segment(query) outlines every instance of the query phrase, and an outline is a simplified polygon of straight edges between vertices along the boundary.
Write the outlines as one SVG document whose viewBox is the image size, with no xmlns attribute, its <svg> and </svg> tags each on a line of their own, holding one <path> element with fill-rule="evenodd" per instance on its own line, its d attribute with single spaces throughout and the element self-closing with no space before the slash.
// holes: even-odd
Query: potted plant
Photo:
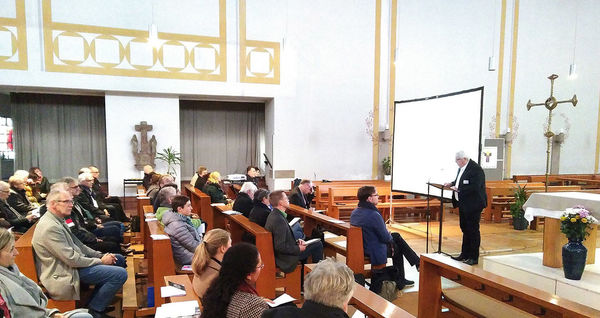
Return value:
<svg viewBox="0 0 600 318">
<path fill-rule="evenodd" d="M 391 180 L 391 171 L 392 165 L 391 158 L 389 155 L 382 160 L 382 165 L 384 173 L 384 180 L 388 181 Z"/>
<path fill-rule="evenodd" d="M 562 255 L 563 267 L 565 278 L 575 280 L 580 280 L 584 270 L 587 256 L 587 248 L 581 243 L 589 234 L 592 224 L 597 223 L 597 221 L 585 207 L 579 205 L 566 209 L 560 218 L 561 222 L 561 232 L 565 234 L 569 242 L 562 247 Z"/>
<path fill-rule="evenodd" d="M 512 216 L 513 224 L 513 228 L 516 230 L 523 230 L 527 229 L 529 222 L 525 219 L 524 214 L 523 206 L 527 199 L 527 194 L 525 190 L 526 186 L 521 187 L 519 184 L 517 189 L 515 189 L 514 194 L 515 201 L 510 205 L 510 212 Z"/>
<path fill-rule="evenodd" d="M 167 165 L 167 173 L 173 176 L 177 175 L 176 174 L 175 166 L 179 165 L 179 164 L 184 161 L 181 159 L 181 154 L 172 147 L 168 147 L 168 148 L 162 150 L 162 152 L 158 153 L 156 157 L 156 159 L 164 161 Z"/>
</svg>

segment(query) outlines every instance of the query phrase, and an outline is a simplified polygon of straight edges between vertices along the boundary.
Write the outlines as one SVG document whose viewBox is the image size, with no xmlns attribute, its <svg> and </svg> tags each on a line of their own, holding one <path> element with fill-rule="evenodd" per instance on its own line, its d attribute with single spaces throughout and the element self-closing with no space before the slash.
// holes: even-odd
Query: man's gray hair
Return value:
<svg viewBox="0 0 600 318">
<path fill-rule="evenodd" d="M 164 204 L 170 205 L 170 200 L 173 196 L 177 195 L 177 191 L 174 187 L 170 186 L 161 189 L 156 196 L 155 200 L 157 200 L 161 206 L 165 206 Z"/>
<path fill-rule="evenodd" d="M 87 179 L 92 179 L 93 177 L 90 172 L 83 172 L 78 175 L 78 178 L 79 182 L 85 181 Z"/>
<path fill-rule="evenodd" d="M 353 271 L 343 263 L 337 261 L 330 257 L 318 263 L 308 275 L 304 282 L 304 295 L 306 299 L 328 306 L 343 309 L 345 304 L 349 301 L 352 296 L 354 287 L 354 280 Z"/>
<path fill-rule="evenodd" d="M 242 192 L 247 193 L 248 195 L 248 191 L 252 191 L 250 192 L 252 198 L 255 191 L 256 193 L 257 188 L 255 184 L 251 182 L 244 182 L 239 191 Z"/>
<path fill-rule="evenodd" d="M 1 190 L 5 191 L 10 189 L 10 185 L 6 182 L 4 181 L 0 181 L 0 190 Z"/>
<path fill-rule="evenodd" d="M 68 185 L 77 184 L 79 183 L 77 179 L 70 177 L 65 177 L 61 179 L 60 182 L 63 182 L 67 184 Z"/>
<path fill-rule="evenodd" d="M 465 153 L 463 150 L 461 150 L 457 152 L 455 156 L 455 159 L 462 159 L 464 158 L 469 159 L 469 158 Z"/>
<path fill-rule="evenodd" d="M 59 190 L 64 191 L 68 191 L 68 183 L 64 182 L 60 181 L 62 182 L 57 182 L 51 185 L 50 191 Z"/>
<path fill-rule="evenodd" d="M 70 194 L 67 190 L 60 187 L 55 187 L 55 188 L 51 190 L 46 199 L 47 202 L 57 201 L 59 199 L 60 195 L 64 193 L 70 195 Z M 65 185 L 67 184 L 63 183 L 61 184 Z"/>
</svg>

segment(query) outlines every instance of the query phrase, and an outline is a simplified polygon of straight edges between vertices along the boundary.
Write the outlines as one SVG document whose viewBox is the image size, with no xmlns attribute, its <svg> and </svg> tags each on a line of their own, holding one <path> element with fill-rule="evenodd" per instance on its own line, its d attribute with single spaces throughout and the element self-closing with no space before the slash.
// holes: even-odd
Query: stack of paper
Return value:
<svg viewBox="0 0 600 318">
<path fill-rule="evenodd" d="M 184 317 L 199 317 L 200 311 L 199 307 L 198 302 L 194 300 L 194 301 L 177 302 L 171 303 L 166 303 L 162 305 L 156 309 L 155 318 L 161 318 Z"/>
</svg>

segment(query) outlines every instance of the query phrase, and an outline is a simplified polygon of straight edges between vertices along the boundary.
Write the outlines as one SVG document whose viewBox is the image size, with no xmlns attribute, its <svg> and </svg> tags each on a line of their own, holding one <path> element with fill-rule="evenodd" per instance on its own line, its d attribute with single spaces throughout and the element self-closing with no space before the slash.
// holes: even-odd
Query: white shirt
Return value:
<svg viewBox="0 0 600 318">
<path fill-rule="evenodd" d="M 464 171 L 465 170 L 468 163 L 469 162 L 459 169 L 459 172 L 454 184 L 454 185 L 457 189 L 458 190 L 460 180 Z M 454 196 L 457 201 L 459 200 L 458 197 L 458 191 L 454 191 Z"/>
</svg>

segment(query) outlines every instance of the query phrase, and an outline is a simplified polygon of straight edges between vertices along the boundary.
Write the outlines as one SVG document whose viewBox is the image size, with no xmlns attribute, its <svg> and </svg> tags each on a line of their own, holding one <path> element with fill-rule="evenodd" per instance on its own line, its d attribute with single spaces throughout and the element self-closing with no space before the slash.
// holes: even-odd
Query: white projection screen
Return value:
<svg viewBox="0 0 600 318">
<path fill-rule="evenodd" d="M 419 99 L 395 102 L 393 143 L 392 178 L 392 190 L 417 194 L 427 194 L 427 182 L 444 184 L 442 183 L 454 181 L 459 167 L 455 164 L 455 153 L 461 149 L 474 161 L 479 162 L 481 150 L 481 129 L 483 102 L 483 87 L 448 94 Z M 439 198 L 441 191 L 432 187 L 430 194 Z M 444 191 L 444 198 L 451 198 L 451 191 Z"/>
</svg>

